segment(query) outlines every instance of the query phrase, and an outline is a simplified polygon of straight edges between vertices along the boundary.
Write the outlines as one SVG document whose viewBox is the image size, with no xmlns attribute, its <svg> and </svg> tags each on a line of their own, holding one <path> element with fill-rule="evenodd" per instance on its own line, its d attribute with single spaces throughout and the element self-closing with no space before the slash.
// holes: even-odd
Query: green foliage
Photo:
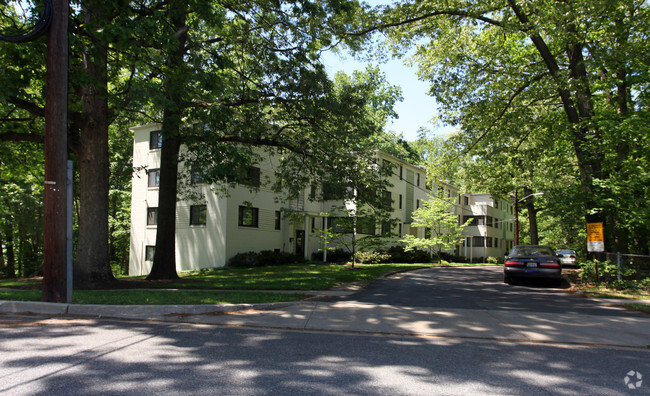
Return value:
<svg viewBox="0 0 650 396">
<path fill-rule="evenodd" d="M 338 248 L 340 249 L 327 250 L 327 263 L 345 263 L 351 260 L 352 254 L 346 249 Z M 313 254 L 313 259 L 317 261 L 324 261 L 324 251 L 320 251 Z"/>
<path fill-rule="evenodd" d="M 402 246 L 397 245 L 391 247 L 386 251 L 390 256 L 390 262 L 397 263 L 427 263 L 431 262 L 431 258 L 429 253 L 425 251 L 417 249 L 413 249 L 407 250 Z"/>
<path fill-rule="evenodd" d="M 356 253 L 355 260 L 353 261 L 363 264 L 376 264 L 388 262 L 391 257 L 387 252 L 375 251 L 360 251 Z"/>
<path fill-rule="evenodd" d="M 265 251 L 239 253 L 230 258 L 227 264 L 228 267 L 255 267 L 272 266 L 293 264 L 303 262 L 304 259 L 294 254 L 286 252 L 278 252 L 267 250 Z"/>
<path fill-rule="evenodd" d="M 472 220 L 467 220 L 466 223 L 459 226 L 457 216 L 454 212 L 454 200 L 439 197 L 431 193 L 426 201 L 424 200 L 423 205 L 414 211 L 412 216 L 413 218 L 412 227 L 421 227 L 427 229 L 429 234 L 423 238 L 419 238 L 410 234 L 406 235 L 402 241 L 406 246 L 405 250 L 420 248 L 428 249 L 432 255 L 438 256 L 443 250 L 448 250 L 461 243 L 464 238 L 463 232 L 465 228 Z"/>
<path fill-rule="evenodd" d="M 548 220 L 540 222 L 542 236 L 555 245 L 584 246 L 583 230 L 586 218 L 605 221 L 608 250 L 647 254 L 650 245 L 648 223 L 648 155 L 650 143 L 646 130 L 649 119 L 647 89 L 650 79 L 647 64 L 649 58 L 650 8 L 645 1 L 596 1 L 576 7 L 564 2 L 499 2 L 491 0 L 453 0 L 443 3 L 432 1 L 407 2 L 392 7 L 379 7 L 365 16 L 366 24 L 358 29 L 381 30 L 389 36 L 386 44 L 394 54 L 401 55 L 416 47 L 411 61 L 419 66 L 419 77 L 432 85 L 430 92 L 441 108 L 440 123 L 462 126 L 462 132 L 451 139 L 452 156 L 444 161 L 428 157 L 432 176 L 461 183 L 466 191 L 488 192 L 498 197 L 506 197 L 519 187 L 546 193 L 539 204 Z M 438 144 L 422 151 L 434 152 Z"/>
</svg>

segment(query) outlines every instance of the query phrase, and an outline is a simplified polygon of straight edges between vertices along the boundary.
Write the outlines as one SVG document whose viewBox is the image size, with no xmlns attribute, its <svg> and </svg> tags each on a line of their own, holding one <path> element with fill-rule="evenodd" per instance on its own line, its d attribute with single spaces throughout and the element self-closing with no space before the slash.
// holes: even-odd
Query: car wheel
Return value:
<svg viewBox="0 0 650 396">
<path fill-rule="evenodd" d="M 509 276 L 505 275 L 504 276 L 504 283 L 509 284 L 513 283 L 512 282 L 512 280 Z"/>
</svg>

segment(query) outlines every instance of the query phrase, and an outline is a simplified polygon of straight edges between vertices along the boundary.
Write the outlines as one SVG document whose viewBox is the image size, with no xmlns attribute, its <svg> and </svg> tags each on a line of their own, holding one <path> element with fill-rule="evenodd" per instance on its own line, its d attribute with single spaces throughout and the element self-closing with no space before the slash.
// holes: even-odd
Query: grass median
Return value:
<svg viewBox="0 0 650 396">
<path fill-rule="evenodd" d="M 326 290 L 342 284 L 356 282 L 369 282 L 387 273 L 433 266 L 429 264 L 373 264 L 357 265 L 353 268 L 347 265 L 325 264 L 303 264 L 271 267 L 241 268 L 219 268 L 179 273 L 179 280 L 167 281 L 146 281 L 144 277 L 120 277 L 115 284 L 107 285 L 108 290 L 73 290 L 73 303 L 82 304 L 129 305 L 166 304 L 175 305 L 192 304 L 220 304 L 265 303 L 297 301 L 305 298 L 308 290 Z M 27 301 L 41 301 L 42 278 L 30 278 L 15 280 L 0 280 L 0 300 Z"/>
</svg>

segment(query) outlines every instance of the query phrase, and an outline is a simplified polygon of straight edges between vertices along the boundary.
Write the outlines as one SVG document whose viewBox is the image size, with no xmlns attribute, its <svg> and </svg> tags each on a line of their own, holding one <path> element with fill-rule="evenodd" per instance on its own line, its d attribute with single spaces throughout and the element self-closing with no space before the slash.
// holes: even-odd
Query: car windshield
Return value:
<svg viewBox="0 0 650 396">
<path fill-rule="evenodd" d="M 527 257 L 550 256 L 555 256 L 554 250 L 549 247 L 543 246 L 518 246 L 513 249 L 511 256 Z"/>
</svg>

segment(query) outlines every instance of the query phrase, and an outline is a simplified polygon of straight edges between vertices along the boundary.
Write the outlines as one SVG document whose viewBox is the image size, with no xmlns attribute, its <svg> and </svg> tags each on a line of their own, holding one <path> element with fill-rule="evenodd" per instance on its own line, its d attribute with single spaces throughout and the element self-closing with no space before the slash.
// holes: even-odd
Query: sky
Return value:
<svg viewBox="0 0 650 396">
<path fill-rule="evenodd" d="M 400 118 L 393 120 L 391 124 L 387 125 L 387 130 L 403 134 L 404 140 L 411 141 L 418 139 L 418 131 L 421 126 L 432 130 L 435 134 L 444 135 L 453 132 L 455 128 L 434 126 L 430 121 L 438 114 L 435 100 L 427 95 L 429 84 L 419 80 L 416 74 L 416 67 L 409 67 L 404 64 L 404 60 L 398 59 L 392 59 L 387 62 L 378 64 L 379 68 L 385 73 L 387 81 L 391 84 L 400 86 L 402 90 L 403 101 L 396 104 L 395 109 Z M 345 53 L 337 54 L 327 51 L 322 59 L 330 76 L 341 70 L 349 75 L 355 70 L 365 70 L 367 63 L 356 60 L 353 56 Z M 369 0 L 370 5 L 389 4 L 392 1 L 380 0 Z"/>
</svg>

